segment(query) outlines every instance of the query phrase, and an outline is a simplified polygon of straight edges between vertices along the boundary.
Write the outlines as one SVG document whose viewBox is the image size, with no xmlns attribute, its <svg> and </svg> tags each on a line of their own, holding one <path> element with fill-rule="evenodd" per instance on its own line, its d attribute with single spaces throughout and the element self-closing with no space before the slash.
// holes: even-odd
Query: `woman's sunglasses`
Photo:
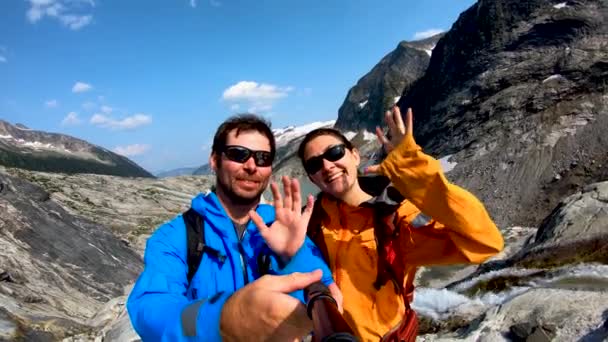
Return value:
<svg viewBox="0 0 608 342">
<path fill-rule="evenodd" d="M 324 153 L 318 156 L 312 157 L 305 161 L 304 164 L 305 171 L 310 175 L 317 173 L 323 166 L 323 159 L 333 162 L 337 161 L 344 157 L 346 148 L 344 144 L 338 144 L 340 145 L 335 145 L 326 150 Z"/>
<path fill-rule="evenodd" d="M 253 156 L 254 160 L 256 166 L 261 167 L 267 167 L 272 165 L 273 160 L 271 152 L 267 151 L 254 151 L 242 146 L 232 145 L 228 145 L 223 150 L 223 154 L 230 160 L 239 163 L 244 163 L 248 160 Z"/>
</svg>

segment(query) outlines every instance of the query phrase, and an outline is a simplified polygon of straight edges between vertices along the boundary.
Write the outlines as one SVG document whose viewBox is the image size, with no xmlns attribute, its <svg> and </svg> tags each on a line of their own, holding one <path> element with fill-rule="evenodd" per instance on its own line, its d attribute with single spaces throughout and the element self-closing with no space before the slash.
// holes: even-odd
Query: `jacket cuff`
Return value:
<svg viewBox="0 0 608 342">
<path fill-rule="evenodd" d="M 220 321 L 222 309 L 224 304 L 232 294 L 228 292 L 218 292 L 212 297 L 194 302 L 184 308 L 181 314 L 181 323 L 183 335 L 187 337 L 194 338 L 194 337 L 201 338 L 206 341 L 221 341 L 220 326 Z"/>
</svg>

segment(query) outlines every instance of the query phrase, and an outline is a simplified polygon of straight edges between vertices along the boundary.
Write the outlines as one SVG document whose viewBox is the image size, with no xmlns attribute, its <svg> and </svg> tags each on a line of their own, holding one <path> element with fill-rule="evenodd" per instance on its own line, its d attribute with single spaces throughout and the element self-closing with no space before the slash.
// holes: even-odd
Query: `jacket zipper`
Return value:
<svg viewBox="0 0 608 342">
<path fill-rule="evenodd" d="M 247 285 L 249 281 L 248 276 L 248 274 L 245 266 L 244 251 L 243 247 L 242 246 L 242 241 L 244 237 L 247 230 L 245 229 L 239 238 L 238 246 L 241 263 L 241 265 L 243 273 L 244 285 Z"/>
</svg>

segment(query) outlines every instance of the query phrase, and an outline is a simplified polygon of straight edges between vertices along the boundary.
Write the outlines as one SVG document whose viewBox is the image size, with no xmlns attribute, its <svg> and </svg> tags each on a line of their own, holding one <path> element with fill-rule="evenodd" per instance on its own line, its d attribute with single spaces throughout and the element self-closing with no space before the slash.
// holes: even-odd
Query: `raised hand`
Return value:
<svg viewBox="0 0 608 342">
<path fill-rule="evenodd" d="M 308 225 L 312 212 L 314 201 L 312 194 L 308 196 L 306 208 L 302 211 L 301 195 L 299 182 L 295 179 L 291 179 L 284 175 L 282 179 L 284 195 L 281 195 L 278 185 L 274 182 L 271 184 L 271 188 L 276 215 L 274 223 L 269 227 L 264 223 L 262 218 L 253 210 L 249 212 L 249 216 L 272 251 L 284 258 L 288 259 L 294 256 L 303 244 L 305 240 Z"/>
<path fill-rule="evenodd" d="M 389 141 L 380 127 L 376 127 L 376 134 L 379 142 L 383 145 L 386 152 L 389 153 L 405 139 L 413 139 L 413 116 L 411 108 L 408 108 L 406 115 L 406 123 L 405 125 L 400 111 L 399 106 L 394 106 L 391 111 L 387 111 L 385 115 L 385 120 L 389 128 L 391 138 Z M 365 173 L 378 173 L 379 169 L 379 165 L 374 165 L 366 167 Z"/>
</svg>

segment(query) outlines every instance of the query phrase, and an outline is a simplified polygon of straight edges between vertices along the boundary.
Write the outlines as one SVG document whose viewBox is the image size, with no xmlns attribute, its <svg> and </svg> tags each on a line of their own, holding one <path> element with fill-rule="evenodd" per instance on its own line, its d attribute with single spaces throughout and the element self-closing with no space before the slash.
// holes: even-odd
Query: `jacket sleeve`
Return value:
<svg viewBox="0 0 608 342">
<path fill-rule="evenodd" d="M 423 153 L 411 135 L 407 135 L 404 139 L 387 157 L 380 166 L 380 172 L 388 177 L 395 186 L 411 205 L 406 202 L 400 209 L 398 214 L 402 220 L 401 226 L 409 230 L 409 234 L 402 234 L 405 246 L 407 262 L 418 265 L 461 263 L 479 263 L 501 251 L 504 245 L 503 237 L 481 202 L 469 192 L 447 181 L 441 169 L 439 161 Z"/>
<path fill-rule="evenodd" d="M 334 282 L 332 274 L 324 260 L 322 254 L 318 248 L 311 239 L 307 236 L 303 245 L 284 267 L 279 269 L 277 273 L 283 275 L 290 274 L 296 272 L 311 272 L 317 269 L 321 269 L 323 273 L 321 281 L 326 285 L 330 285 Z"/>
<path fill-rule="evenodd" d="M 231 293 L 222 292 L 201 300 L 191 301 L 186 297 L 187 285 L 186 241 L 184 224 L 179 222 L 183 218 L 179 217 L 177 219 L 160 227 L 148 240 L 144 258 L 144 269 L 136 282 L 127 302 L 127 309 L 134 329 L 139 334 L 143 341 L 188 341 L 200 340 L 211 341 L 221 341 L 219 329 L 219 322 L 222 306 Z"/>
</svg>

